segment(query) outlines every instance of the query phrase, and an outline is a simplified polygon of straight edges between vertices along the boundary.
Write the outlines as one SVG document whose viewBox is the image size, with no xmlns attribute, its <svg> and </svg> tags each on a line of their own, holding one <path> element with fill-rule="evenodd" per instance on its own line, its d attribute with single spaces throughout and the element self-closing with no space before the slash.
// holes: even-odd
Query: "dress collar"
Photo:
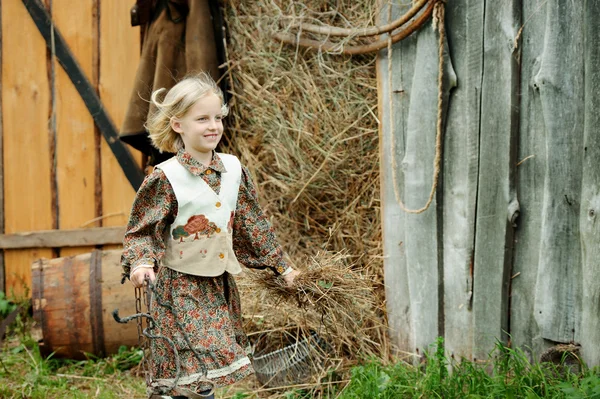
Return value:
<svg viewBox="0 0 600 399">
<path fill-rule="evenodd" d="M 206 174 L 207 170 L 211 170 L 217 172 L 223 173 L 227 172 L 223 163 L 221 159 L 218 154 L 214 150 L 213 153 L 212 159 L 208 167 L 199 162 L 183 149 L 178 151 L 176 157 L 180 164 L 184 166 L 188 171 L 194 175 L 199 176 Z"/>
</svg>

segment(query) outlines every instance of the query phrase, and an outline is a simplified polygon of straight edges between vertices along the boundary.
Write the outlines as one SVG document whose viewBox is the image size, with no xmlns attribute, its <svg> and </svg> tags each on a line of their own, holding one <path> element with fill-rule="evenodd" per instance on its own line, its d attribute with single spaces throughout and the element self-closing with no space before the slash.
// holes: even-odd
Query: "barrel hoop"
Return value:
<svg viewBox="0 0 600 399">
<path fill-rule="evenodd" d="M 102 252 L 98 250 L 94 250 L 91 255 L 90 268 L 90 276 L 89 280 L 90 284 L 89 292 L 90 296 L 90 317 L 92 337 L 94 352 L 100 356 L 104 356 L 106 353 L 103 321 L 102 300 Z"/>
</svg>

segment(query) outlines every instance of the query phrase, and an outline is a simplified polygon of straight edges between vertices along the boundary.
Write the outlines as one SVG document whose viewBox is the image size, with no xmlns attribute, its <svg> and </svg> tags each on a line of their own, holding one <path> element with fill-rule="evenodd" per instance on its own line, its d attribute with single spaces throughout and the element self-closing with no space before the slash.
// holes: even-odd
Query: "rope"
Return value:
<svg viewBox="0 0 600 399">
<path fill-rule="evenodd" d="M 407 22 L 422 9 L 428 0 L 416 0 L 411 8 L 402 16 L 395 21 L 382 26 L 378 26 L 366 28 L 342 28 L 326 25 L 323 26 L 319 25 L 305 23 L 301 23 L 296 26 L 302 30 L 300 31 L 327 35 L 328 36 L 358 37 L 373 36 L 391 32 L 403 25 Z M 293 27 L 297 25 L 293 24 L 292 25 Z"/>
<path fill-rule="evenodd" d="M 445 28 L 444 24 L 445 18 L 445 4 L 446 0 L 437 0 L 434 7 L 433 16 L 434 27 L 438 29 L 438 91 L 435 154 L 433 164 L 434 169 L 432 179 L 432 185 L 428 200 L 424 206 L 418 209 L 408 209 L 401 198 L 397 182 L 397 163 L 394 150 L 396 146 L 394 131 L 394 125 L 393 112 L 390 112 L 390 117 L 392 148 L 391 156 L 392 160 L 392 180 L 396 199 L 400 207 L 404 212 L 412 214 L 420 214 L 427 210 L 430 206 L 433 200 L 438 184 L 442 153 L 443 125 L 443 86 L 444 58 Z M 388 36 L 388 80 L 391 84 L 392 74 L 392 44 L 391 37 Z M 389 90 L 389 99 L 390 107 L 393 108 L 393 101 L 392 90 Z"/>
<path fill-rule="evenodd" d="M 387 43 L 385 39 L 366 44 L 345 46 L 343 43 L 333 43 L 327 40 L 323 41 L 319 41 L 301 37 L 301 30 L 297 35 L 281 32 L 277 32 L 273 34 L 273 38 L 290 45 L 306 47 L 315 50 L 340 54 L 352 55 L 365 54 L 372 52 L 378 51 L 386 47 Z M 403 29 L 391 36 L 394 43 L 404 39 L 412 34 L 425 24 L 433 12 L 434 7 L 437 2 L 442 0 L 430 0 L 422 13 L 413 20 L 405 24 Z"/>
</svg>

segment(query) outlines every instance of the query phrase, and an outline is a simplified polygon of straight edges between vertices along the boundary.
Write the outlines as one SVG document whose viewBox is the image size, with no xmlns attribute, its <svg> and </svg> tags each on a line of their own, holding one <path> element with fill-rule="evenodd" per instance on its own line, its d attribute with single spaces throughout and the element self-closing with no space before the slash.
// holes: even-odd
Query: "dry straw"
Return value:
<svg viewBox="0 0 600 399">
<path fill-rule="evenodd" d="M 377 291 L 381 289 L 381 284 L 370 275 L 357 268 L 355 264 L 349 263 L 350 257 L 343 252 L 332 253 L 322 252 L 309 259 L 300 269 L 301 273 L 297 278 L 293 287 L 289 287 L 280 279 L 274 279 L 271 272 L 247 272 L 239 281 L 240 290 L 245 298 L 245 313 L 251 339 L 255 345 L 255 353 L 262 356 L 267 353 L 278 353 L 274 363 L 284 364 L 285 360 L 306 357 L 300 366 L 292 369 L 302 376 L 297 379 L 286 377 L 289 373 L 287 368 L 281 369 L 281 374 L 272 373 L 273 381 L 265 381 L 257 371 L 260 381 L 268 386 L 313 382 L 316 386 L 333 369 L 343 371 L 365 358 L 380 358 L 386 344 L 383 321 Z M 303 347 L 293 346 L 300 341 Z M 286 348 L 287 353 L 280 353 L 282 348 Z M 303 345 L 308 338 L 308 345 Z"/>
<path fill-rule="evenodd" d="M 254 271 L 240 281 L 247 330 L 252 339 L 279 338 L 282 344 L 315 331 L 326 340 L 332 350 L 326 355 L 333 367 L 344 368 L 365 357 L 388 358 L 388 349 L 382 308 L 384 301 L 379 194 L 379 159 L 375 54 L 354 57 L 316 52 L 284 45 L 272 38 L 275 32 L 295 31 L 299 23 L 325 24 L 343 27 L 368 27 L 376 24 L 376 2 L 358 2 L 349 0 L 261 1 L 232 0 L 223 3 L 228 36 L 227 43 L 228 60 L 226 78 L 230 86 L 231 108 L 225 139 L 225 150 L 237 154 L 249 169 L 256 184 L 261 204 L 271 218 L 281 243 L 296 267 L 306 270 L 299 289 L 291 295 L 280 287 L 259 285 L 259 281 L 249 280 Z M 276 304 L 270 299 L 284 299 Z"/>
<path fill-rule="evenodd" d="M 309 329 L 314 330 L 329 343 L 337 356 L 355 359 L 359 356 L 380 356 L 380 344 L 374 341 L 371 331 L 381 326 L 375 289 L 380 285 L 369 276 L 360 272 L 350 264 L 346 263 L 347 255 L 340 253 L 318 253 L 310 262 L 308 267 L 300 269 L 301 273 L 296 279 L 293 287 L 288 287 L 282 279 L 274 279 L 271 274 L 259 273 L 249 273 L 247 278 L 255 289 L 260 290 L 266 294 L 262 304 L 268 304 L 276 309 L 283 308 L 282 304 L 306 320 L 298 320 L 298 325 L 304 325 Z M 307 316 L 315 320 L 308 321 Z"/>
</svg>

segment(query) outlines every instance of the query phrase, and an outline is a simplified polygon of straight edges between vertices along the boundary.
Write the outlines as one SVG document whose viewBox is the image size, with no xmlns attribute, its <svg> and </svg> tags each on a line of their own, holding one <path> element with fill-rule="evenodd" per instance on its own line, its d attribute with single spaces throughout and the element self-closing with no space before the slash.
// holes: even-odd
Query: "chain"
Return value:
<svg viewBox="0 0 600 399">
<path fill-rule="evenodd" d="M 143 352 L 142 367 L 146 383 L 152 394 L 158 395 L 162 395 L 171 390 L 180 392 L 191 398 L 202 398 L 214 394 L 215 383 L 207 379 L 207 371 L 202 363 L 200 355 L 192 344 L 188 335 L 177 317 L 177 313 L 175 309 L 171 304 L 165 303 L 157 293 L 154 286 L 146 276 L 145 284 L 141 287 L 135 287 L 135 299 L 136 313 L 130 316 L 121 318 L 118 314 L 118 309 L 113 310 L 113 318 L 119 323 L 125 324 L 134 319 L 136 319 L 138 334 L 138 343 Z M 177 348 L 171 339 L 162 335 L 156 335 L 151 333 L 155 326 L 154 320 L 150 313 L 150 299 L 153 294 L 157 304 L 171 311 L 178 328 L 184 338 L 186 343 L 197 359 L 202 370 L 202 374 L 196 381 L 197 387 L 200 388 L 199 384 L 202 383 L 212 386 L 208 393 L 201 393 L 187 389 L 176 387 L 181 376 L 181 366 Z M 173 383 L 167 386 L 154 384 L 149 366 L 151 354 L 149 343 L 151 339 L 161 339 L 166 341 L 173 351 L 176 368 L 175 377 Z M 144 306 L 142 310 L 142 301 Z"/>
<path fill-rule="evenodd" d="M 150 358 L 151 354 L 149 346 L 149 342 L 144 333 L 145 328 L 148 328 L 151 320 L 143 317 L 138 317 L 136 320 L 138 335 L 138 346 L 142 351 L 143 355 L 141 363 L 141 368 L 147 385 L 151 384 L 151 376 L 149 366 Z M 145 289 L 146 285 L 145 283 L 142 287 L 135 287 L 135 300 L 136 314 L 142 314 L 142 297 L 144 304 L 144 311 L 149 314 L 149 299 L 148 301 L 149 291 Z"/>
</svg>

